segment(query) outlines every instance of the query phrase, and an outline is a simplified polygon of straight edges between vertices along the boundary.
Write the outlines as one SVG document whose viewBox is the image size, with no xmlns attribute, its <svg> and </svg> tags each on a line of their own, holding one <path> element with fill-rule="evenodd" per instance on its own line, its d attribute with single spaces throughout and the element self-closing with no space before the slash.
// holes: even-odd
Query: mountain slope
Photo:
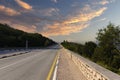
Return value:
<svg viewBox="0 0 120 80">
<path fill-rule="evenodd" d="M 0 48 L 15 47 L 25 47 L 26 41 L 28 41 L 28 46 L 31 47 L 43 47 L 55 44 L 55 43 L 57 43 L 52 40 L 41 35 L 42 34 L 34 33 L 29 33 L 19 30 L 12 28 L 8 25 L 6 24 L 1 24 L 0 22 Z"/>
</svg>

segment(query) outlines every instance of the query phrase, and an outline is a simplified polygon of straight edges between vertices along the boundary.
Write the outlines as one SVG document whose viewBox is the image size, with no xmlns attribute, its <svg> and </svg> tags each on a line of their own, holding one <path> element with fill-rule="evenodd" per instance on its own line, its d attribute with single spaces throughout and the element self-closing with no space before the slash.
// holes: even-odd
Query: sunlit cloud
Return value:
<svg viewBox="0 0 120 80">
<path fill-rule="evenodd" d="M 104 5 L 108 4 L 110 2 L 107 0 L 103 0 L 99 2 L 99 4 Z"/>
<path fill-rule="evenodd" d="M 8 24 L 8 25 L 12 23 L 8 20 L 0 20 L 0 23 L 7 24 Z"/>
<path fill-rule="evenodd" d="M 22 14 L 20 16 L 12 17 L 4 16 L 0 15 L 1 19 L 5 20 L 1 22 L 5 22 L 17 29 L 22 30 L 28 32 L 37 32 L 46 36 L 51 36 L 66 35 L 70 35 L 72 33 L 76 33 L 80 32 L 84 29 L 88 27 L 89 27 L 90 21 L 95 18 L 101 16 L 106 10 L 108 8 L 104 6 L 109 3 L 108 0 L 102 0 L 98 2 L 100 4 L 90 4 L 86 3 L 78 8 L 72 9 L 70 9 L 71 11 L 64 9 L 64 10 L 60 8 L 51 6 L 51 7 L 40 8 L 37 6 L 34 7 L 34 9 L 32 9 L 32 6 L 22 0 L 15 0 L 25 11 L 29 11 L 25 13 L 21 12 Z M 57 3 L 58 0 L 51 0 Z M 105 20 L 105 18 L 100 21 Z M 20 9 L 22 8 L 18 8 L 18 10 Z M 3 8 L 1 11 L 3 12 Z M 6 9 L 5 7 L 4 11 Z M 5 11 L 6 13 L 8 12 L 6 11 Z M 4 21 L 7 20 L 9 21 Z M 67 11 L 64 11 L 65 10 Z"/>
<path fill-rule="evenodd" d="M 81 22 L 85 22 L 90 20 L 101 15 L 107 8 L 108 7 L 104 7 L 102 8 L 98 9 L 100 10 L 91 10 L 90 8 L 90 11 L 88 7 L 88 9 L 84 8 L 83 7 L 83 12 L 85 9 L 91 12 L 83 13 L 79 12 L 79 14 L 75 16 L 70 16 L 70 18 L 63 23 L 68 24 L 69 22 L 69 24 Z"/>
<path fill-rule="evenodd" d="M 83 29 L 87 27 L 89 25 L 84 23 L 74 26 L 76 25 L 73 26 L 68 24 L 68 25 L 63 24 L 59 23 L 56 23 L 52 25 L 47 25 L 46 28 L 46 30 L 42 32 L 41 33 L 45 36 L 51 36 L 64 35 L 69 35 L 70 33 L 74 33 L 78 32 Z"/>
<path fill-rule="evenodd" d="M 18 29 L 26 32 L 35 33 L 36 31 L 36 26 L 34 25 L 29 26 L 25 25 L 16 24 L 12 24 L 11 26 L 16 29 Z"/>
<path fill-rule="evenodd" d="M 86 8 L 86 5 L 83 9 L 82 7 L 82 12 L 78 12 L 77 10 L 77 14 L 75 14 L 70 16 L 69 15 L 67 19 L 62 21 L 63 22 L 58 22 L 51 24 L 46 25 L 45 29 L 43 30 L 42 34 L 46 36 L 50 36 L 65 35 L 69 35 L 70 33 L 74 33 L 79 32 L 85 28 L 88 27 L 89 24 L 87 23 L 94 18 L 99 16 L 103 14 L 103 12 L 108 8 L 104 7 L 97 10 L 92 10 L 91 8 L 87 8 L 88 6 Z M 89 12 L 84 12 L 84 11 L 88 11 Z"/>
<path fill-rule="evenodd" d="M 26 23 L 26 25 L 14 23 L 14 24 L 9 20 L 0 20 L 0 23 L 7 24 L 16 29 L 17 29 L 27 32 L 33 33 L 37 32 L 37 27 L 34 25 L 27 25 Z"/>
<path fill-rule="evenodd" d="M 1 12 L 7 15 L 12 16 L 20 15 L 20 12 L 17 11 L 11 8 L 3 6 L 4 5 L 0 5 L 0 12 Z"/>
<path fill-rule="evenodd" d="M 32 6 L 25 2 L 21 0 L 15 0 L 18 4 L 20 6 L 25 9 L 30 10 L 32 9 Z"/>
</svg>

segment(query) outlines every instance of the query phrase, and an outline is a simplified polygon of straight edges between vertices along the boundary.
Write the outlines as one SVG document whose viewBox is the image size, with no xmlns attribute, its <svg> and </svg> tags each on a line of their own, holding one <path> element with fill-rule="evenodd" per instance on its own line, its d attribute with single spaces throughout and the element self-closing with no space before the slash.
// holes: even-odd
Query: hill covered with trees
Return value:
<svg viewBox="0 0 120 80">
<path fill-rule="evenodd" d="M 49 46 L 55 44 L 57 43 L 52 40 L 45 37 L 40 34 L 36 33 L 29 33 L 19 30 L 13 28 L 6 24 L 1 24 L 0 22 L 0 48 L 5 48 L 20 47 L 25 47 L 26 45 L 26 40 L 28 43 L 28 47 L 44 47 Z"/>
<path fill-rule="evenodd" d="M 96 38 L 98 42 L 98 44 L 95 43 L 90 41 L 91 42 L 86 42 L 84 45 L 76 43 L 64 41 L 63 43 L 62 41 L 62 45 L 66 48 L 75 52 L 76 52 L 81 55 L 88 58 L 96 63 L 100 64 L 101 65 L 106 68 L 107 68 L 112 71 L 117 73 L 120 74 L 120 26 L 116 26 L 110 23 L 109 23 L 106 28 L 102 29 L 99 30 L 97 34 L 97 38 Z"/>
</svg>

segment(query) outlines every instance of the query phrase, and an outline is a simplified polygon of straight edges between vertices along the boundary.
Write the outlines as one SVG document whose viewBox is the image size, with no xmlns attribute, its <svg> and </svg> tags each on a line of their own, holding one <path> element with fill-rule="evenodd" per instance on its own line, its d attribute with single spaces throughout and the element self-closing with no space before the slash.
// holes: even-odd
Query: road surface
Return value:
<svg viewBox="0 0 120 80">
<path fill-rule="evenodd" d="M 0 80 L 46 80 L 48 74 L 50 70 L 50 69 L 55 57 L 58 50 L 59 49 L 55 49 L 54 48 L 50 49 L 36 50 L 29 52 L 30 53 L 15 56 L 2 59 L 0 59 Z"/>
</svg>

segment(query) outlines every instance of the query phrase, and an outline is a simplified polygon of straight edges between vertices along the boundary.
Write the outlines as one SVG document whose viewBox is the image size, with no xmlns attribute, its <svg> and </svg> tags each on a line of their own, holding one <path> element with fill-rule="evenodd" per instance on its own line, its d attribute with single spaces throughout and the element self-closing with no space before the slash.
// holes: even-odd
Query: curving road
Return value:
<svg viewBox="0 0 120 80">
<path fill-rule="evenodd" d="M 54 49 L 55 48 L 51 49 L 36 50 L 29 52 L 30 53 L 15 56 L 2 59 L 0 59 L 0 80 L 46 80 L 48 74 L 54 59 L 58 50 L 59 49 Z"/>
</svg>

